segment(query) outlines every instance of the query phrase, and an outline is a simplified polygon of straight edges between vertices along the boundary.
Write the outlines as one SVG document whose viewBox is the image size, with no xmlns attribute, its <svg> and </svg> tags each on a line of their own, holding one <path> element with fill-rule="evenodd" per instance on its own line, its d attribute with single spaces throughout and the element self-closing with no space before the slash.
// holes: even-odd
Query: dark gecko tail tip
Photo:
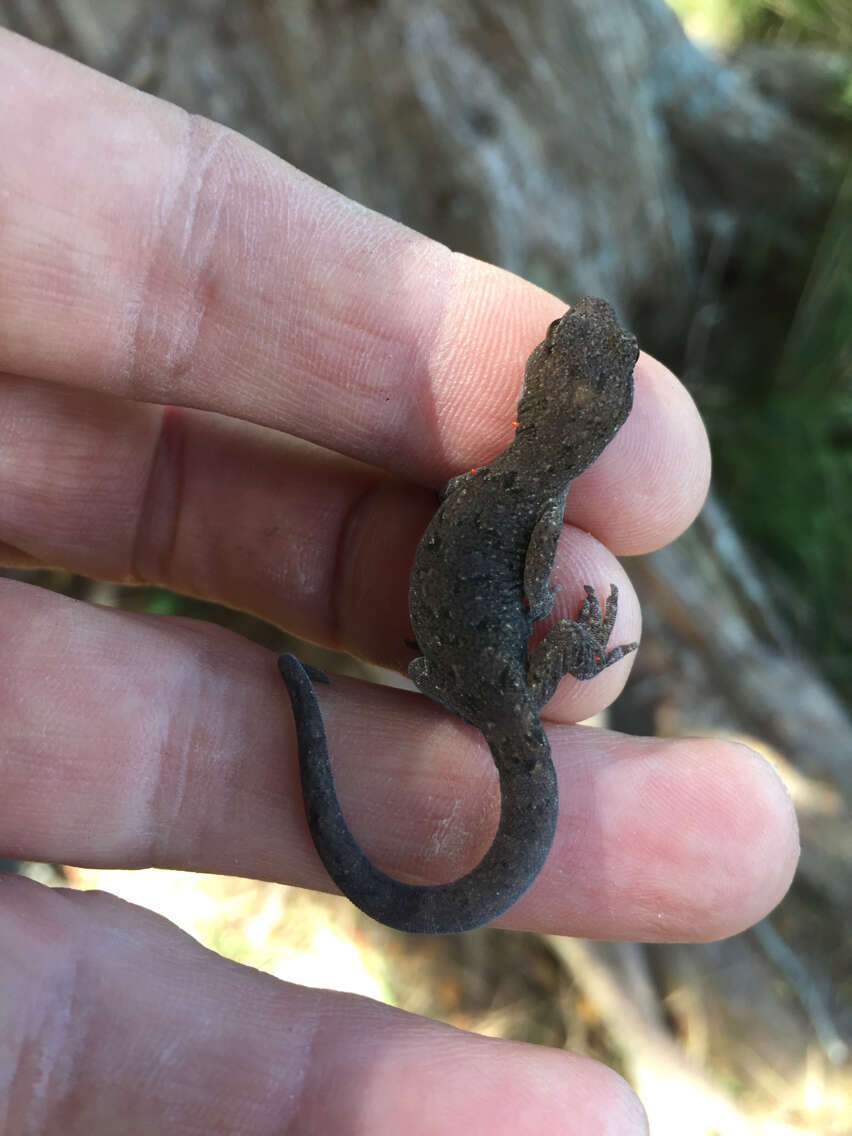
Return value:
<svg viewBox="0 0 852 1136">
<path fill-rule="evenodd" d="M 331 680 L 326 673 L 319 669 L 298 659 L 295 655 L 286 652 L 279 656 L 277 663 L 280 674 L 286 681 L 294 661 L 308 676 L 312 682 L 319 683 L 330 684 Z"/>
</svg>

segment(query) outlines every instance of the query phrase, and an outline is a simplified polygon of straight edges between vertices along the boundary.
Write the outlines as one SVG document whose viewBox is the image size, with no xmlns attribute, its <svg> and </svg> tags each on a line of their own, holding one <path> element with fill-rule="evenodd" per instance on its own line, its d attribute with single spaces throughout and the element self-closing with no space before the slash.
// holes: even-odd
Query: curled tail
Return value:
<svg viewBox="0 0 852 1136">
<path fill-rule="evenodd" d="M 394 879 L 375 867 L 355 840 L 346 823 L 335 789 L 321 714 L 311 680 L 329 681 L 318 672 L 310 671 L 294 656 L 284 653 L 277 664 L 289 691 L 296 725 L 303 797 L 311 836 L 327 871 L 344 895 L 374 919 L 399 930 L 414 933 L 444 934 L 467 931 L 492 921 L 514 904 L 532 883 L 547 858 L 555 830 L 558 811 L 557 783 L 547 739 L 535 715 L 511 744 L 512 752 L 499 752 L 509 746 L 504 736 L 488 740 L 500 774 L 501 815 L 494 841 L 482 860 L 467 874 L 446 884 L 414 885 Z"/>
</svg>

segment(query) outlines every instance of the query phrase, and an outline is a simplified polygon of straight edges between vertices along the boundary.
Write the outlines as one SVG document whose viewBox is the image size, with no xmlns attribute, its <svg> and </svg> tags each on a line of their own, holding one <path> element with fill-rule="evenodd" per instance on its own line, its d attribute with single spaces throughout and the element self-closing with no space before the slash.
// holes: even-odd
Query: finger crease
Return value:
<svg viewBox="0 0 852 1136">
<path fill-rule="evenodd" d="M 153 240 L 139 289 L 140 300 L 135 318 L 128 372 L 128 387 L 131 394 L 144 388 L 146 400 L 167 404 L 173 400 L 176 381 L 192 369 L 211 300 L 219 293 L 219 284 L 210 265 L 215 263 L 214 251 L 219 240 L 221 210 L 227 198 L 227 163 L 217 160 L 231 132 L 198 116 L 187 115 L 184 169 L 180 181 L 161 212 L 166 218 Z"/>
<path fill-rule="evenodd" d="M 353 543 L 355 531 L 359 528 L 366 504 L 386 482 L 386 478 L 378 475 L 376 480 L 370 481 L 357 496 L 353 497 L 338 530 L 338 537 L 335 547 L 331 575 L 331 643 L 340 649 L 346 649 L 345 628 L 345 612 L 350 609 L 347 600 L 347 585 L 353 558 L 349 547 Z"/>
<path fill-rule="evenodd" d="M 180 407 L 164 407 L 160 417 L 160 428 L 154 445 L 136 519 L 136 526 L 131 546 L 129 570 L 131 581 L 138 583 L 164 583 L 172 579 L 176 541 L 183 509 L 187 436 L 187 414 Z"/>
</svg>

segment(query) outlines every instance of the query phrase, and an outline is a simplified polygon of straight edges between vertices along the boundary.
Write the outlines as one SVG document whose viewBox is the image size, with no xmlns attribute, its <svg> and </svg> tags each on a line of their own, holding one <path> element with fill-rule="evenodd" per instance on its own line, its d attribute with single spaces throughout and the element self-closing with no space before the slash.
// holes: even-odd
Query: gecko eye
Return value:
<svg viewBox="0 0 852 1136">
<path fill-rule="evenodd" d="M 560 317 L 551 322 L 547 330 L 546 338 L 549 342 L 552 338 L 555 333 L 556 329 L 560 323 L 562 317 Z"/>
</svg>

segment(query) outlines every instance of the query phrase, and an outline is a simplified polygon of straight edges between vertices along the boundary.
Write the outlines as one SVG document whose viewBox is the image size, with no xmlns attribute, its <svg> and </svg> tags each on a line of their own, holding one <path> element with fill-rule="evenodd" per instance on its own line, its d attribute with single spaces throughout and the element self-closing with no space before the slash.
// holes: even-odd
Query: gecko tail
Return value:
<svg viewBox="0 0 852 1136">
<path fill-rule="evenodd" d="M 518 736 L 508 739 L 502 733 L 488 740 L 500 770 L 501 814 L 495 839 L 485 856 L 470 872 L 448 883 L 433 885 L 411 885 L 385 874 L 370 861 L 348 828 L 336 793 L 321 712 L 313 687 L 313 676 L 294 655 L 282 654 L 277 665 L 290 694 L 296 728 L 303 797 L 308 824 L 318 855 L 341 892 L 369 916 L 395 929 L 411 933 L 444 934 L 464 932 L 491 922 L 513 905 L 534 881 L 546 859 L 553 840 L 558 813 L 557 783 L 547 738 L 534 712 Z M 511 744 L 512 753 L 498 752 Z"/>
</svg>

